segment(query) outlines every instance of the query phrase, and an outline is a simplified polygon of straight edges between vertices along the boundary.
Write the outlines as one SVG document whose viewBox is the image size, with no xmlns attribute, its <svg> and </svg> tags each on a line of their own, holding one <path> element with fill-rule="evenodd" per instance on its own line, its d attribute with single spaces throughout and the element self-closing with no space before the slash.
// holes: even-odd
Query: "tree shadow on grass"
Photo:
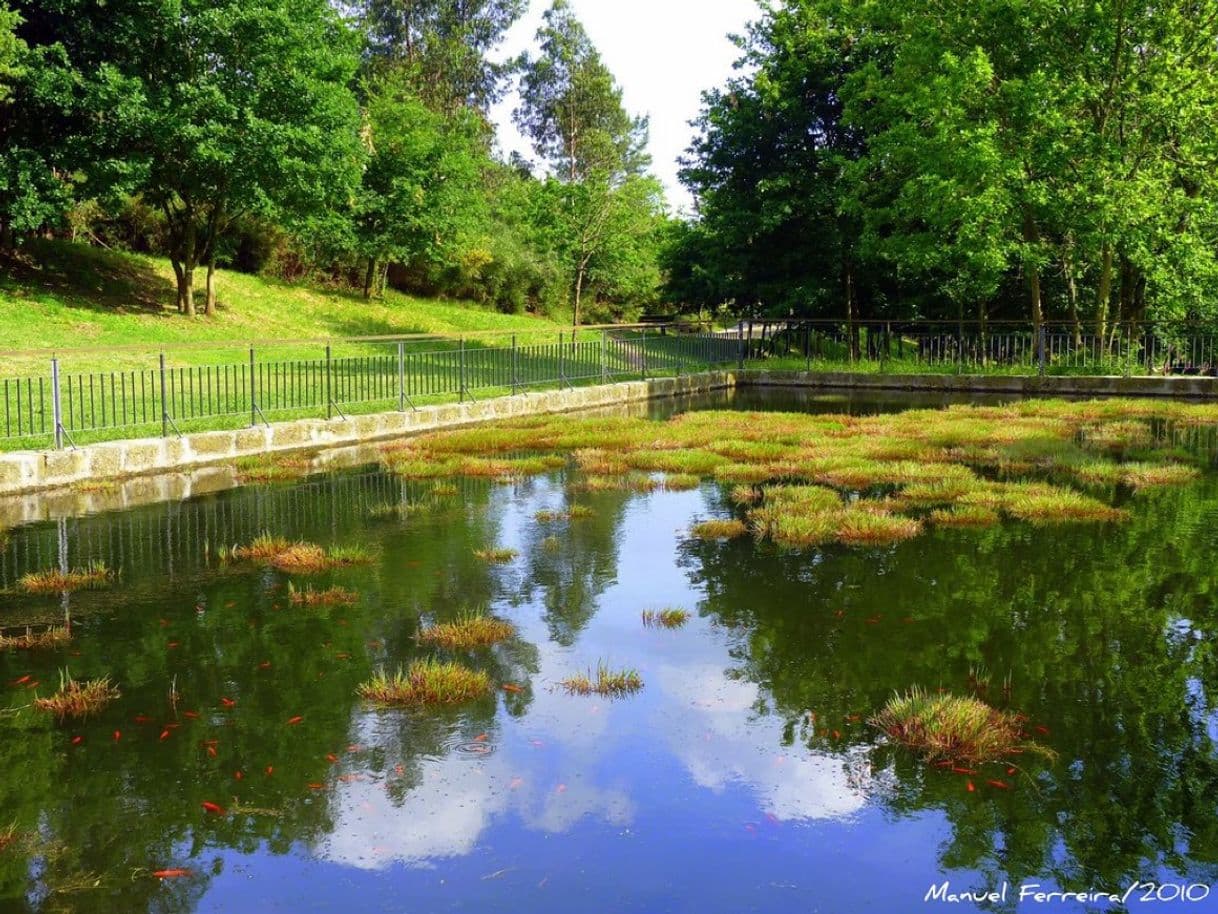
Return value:
<svg viewBox="0 0 1218 914">
<path fill-rule="evenodd" d="M 0 256 L 0 291 L 52 295 L 67 307 L 82 308 L 116 314 L 141 313 L 145 314 L 176 313 L 174 285 L 145 262 L 131 256 L 84 245 L 61 241 L 36 239 L 25 244 L 14 254 Z"/>
</svg>

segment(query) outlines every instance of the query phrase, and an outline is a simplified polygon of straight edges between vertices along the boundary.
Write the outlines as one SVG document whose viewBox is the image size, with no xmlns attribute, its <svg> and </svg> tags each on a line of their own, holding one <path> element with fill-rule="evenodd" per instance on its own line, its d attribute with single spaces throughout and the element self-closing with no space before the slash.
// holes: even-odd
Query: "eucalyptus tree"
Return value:
<svg viewBox="0 0 1218 914">
<path fill-rule="evenodd" d="M 585 290 L 598 258 L 620 239 L 622 227 L 637 224 L 639 206 L 656 218 L 663 203 L 641 186 L 647 167 L 647 118 L 631 116 L 624 108 L 620 87 L 566 0 L 554 0 L 537 35 L 539 53 L 524 62 L 520 105 L 515 114 L 517 123 L 551 171 L 552 179 L 560 185 L 558 196 L 564 237 L 561 243 L 569 267 L 574 323 L 579 324 Z"/>
</svg>

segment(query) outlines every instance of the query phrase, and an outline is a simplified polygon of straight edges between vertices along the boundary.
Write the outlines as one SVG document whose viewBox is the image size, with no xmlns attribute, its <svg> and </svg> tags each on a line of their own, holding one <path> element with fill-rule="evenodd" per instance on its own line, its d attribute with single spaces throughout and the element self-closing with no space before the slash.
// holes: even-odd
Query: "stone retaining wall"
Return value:
<svg viewBox="0 0 1218 914">
<path fill-rule="evenodd" d="M 306 419 L 236 430 L 201 432 L 178 437 L 137 439 L 93 444 L 73 449 L 0 453 L 0 496 L 68 486 L 87 481 L 119 479 L 187 470 L 267 453 L 336 448 L 502 418 L 604 407 L 641 400 L 685 395 L 735 386 L 733 373 L 717 372 L 685 376 L 529 393 L 465 403 L 423 407 L 415 411 L 383 413 L 332 420 Z"/>
<path fill-rule="evenodd" d="M 739 374 L 738 386 L 768 386 L 866 390 L 896 390 L 938 392 L 1004 393 L 1020 396 L 1087 396 L 1156 397 L 1192 399 L 1218 399 L 1218 379 L 1204 377 L 1030 376 L 863 374 L 859 373 L 749 370 Z"/>
</svg>

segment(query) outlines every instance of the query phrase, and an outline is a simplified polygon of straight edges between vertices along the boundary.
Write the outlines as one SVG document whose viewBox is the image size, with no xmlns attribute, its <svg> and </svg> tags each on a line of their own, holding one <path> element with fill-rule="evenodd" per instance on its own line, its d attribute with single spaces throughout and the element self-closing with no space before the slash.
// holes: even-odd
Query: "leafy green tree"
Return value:
<svg viewBox="0 0 1218 914">
<path fill-rule="evenodd" d="M 25 47 L 24 43 L 16 36 L 16 29 L 21 21 L 20 14 L 8 8 L 7 4 L 0 2 L 0 104 L 4 103 L 10 95 L 12 82 L 22 74 L 21 61 Z"/>
<path fill-rule="evenodd" d="M 552 172 L 555 185 L 549 197 L 558 203 L 557 218 L 562 228 L 556 246 L 569 271 L 574 323 L 579 325 L 584 296 L 598 257 L 608 258 L 611 248 L 624 242 L 638 224 L 658 217 L 663 200 L 656 197 L 654 185 L 640 184 L 649 162 L 646 152 L 647 120 L 629 115 L 622 105 L 622 92 L 566 0 L 555 0 L 538 32 L 539 54 L 525 62 L 521 91 L 522 102 L 515 116 L 518 124 Z"/>
<path fill-rule="evenodd" d="M 528 6 L 526 0 L 365 0 L 360 7 L 375 70 L 387 65 L 405 72 L 416 93 L 431 109 L 450 116 L 465 106 L 484 112 L 500 97 L 510 65 L 490 61 L 487 54 L 499 45 L 508 29 L 518 20 Z"/>
<path fill-rule="evenodd" d="M 412 91 L 409 80 L 401 72 L 390 70 L 370 80 L 366 92 L 366 121 L 363 133 L 368 155 L 355 208 L 355 233 L 357 246 L 367 262 L 364 287 L 365 297 L 371 297 L 390 262 L 439 261 L 456 255 L 457 241 L 484 207 L 480 191 L 480 170 L 483 162 L 477 121 L 470 111 L 459 111 L 446 118 L 432 111 Z"/>
<path fill-rule="evenodd" d="M 178 309 L 194 314 L 194 273 L 199 264 L 207 265 L 207 313 L 216 307 L 213 277 L 218 245 L 235 220 L 254 212 L 313 234 L 342 230 L 342 213 L 359 173 L 358 108 L 349 86 L 359 58 L 357 38 L 325 0 L 256 0 L 252 2 L 187 0 L 162 5 L 123 0 L 102 6 L 82 0 L 51 0 L 37 5 L 37 28 L 46 41 L 57 40 L 66 48 L 74 70 L 89 74 L 86 95 L 91 116 L 84 140 L 94 158 L 115 164 L 105 176 L 111 185 L 138 192 L 166 218 L 170 255 L 178 282 Z"/>
</svg>

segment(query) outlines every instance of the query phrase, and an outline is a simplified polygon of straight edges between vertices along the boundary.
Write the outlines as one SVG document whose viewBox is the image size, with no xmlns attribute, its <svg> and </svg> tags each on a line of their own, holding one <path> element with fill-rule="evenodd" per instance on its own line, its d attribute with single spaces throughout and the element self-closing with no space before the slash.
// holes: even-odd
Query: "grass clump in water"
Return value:
<svg viewBox="0 0 1218 914">
<path fill-rule="evenodd" d="M 552 510 L 543 510 L 535 513 L 535 520 L 540 523 L 549 523 L 582 519 L 586 519 L 594 515 L 594 510 L 587 505 L 572 505 L 564 511 Z"/>
<path fill-rule="evenodd" d="M 735 519 L 713 519 L 696 523 L 691 529 L 691 534 L 697 538 L 707 540 L 725 540 L 739 537 L 748 533 L 748 526 L 742 521 Z"/>
<path fill-rule="evenodd" d="M 466 615 L 452 622 L 438 623 L 424 628 L 419 632 L 418 639 L 421 643 L 450 650 L 470 649 L 489 646 L 512 638 L 515 634 L 515 628 L 507 622 L 491 617 L 479 612 Z"/>
<path fill-rule="evenodd" d="M 658 610 L 646 610 L 642 612 L 642 622 L 645 627 L 661 627 L 671 629 L 680 628 L 686 624 L 690 615 L 687 610 L 675 608 L 669 608 Z"/>
<path fill-rule="evenodd" d="M 324 590 L 315 590 L 309 586 L 299 591 L 289 582 L 288 591 L 289 600 L 292 605 L 308 607 L 343 606 L 353 605 L 358 602 L 359 597 L 358 593 L 339 586 L 334 586 Z"/>
<path fill-rule="evenodd" d="M 991 526 L 998 524 L 1000 519 L 998 512 L 991 508 L 983 505 L 958 505 L 949 509 L 936 509 L 930 513 L 929 520 L 934 526 L 954 528 L 975 528 Z"/>
<path fill-rule="evenodd" d="M 576 674 L 560 681 L 560 686 L 570 694 L 587 695 L 595 694 L 610 697 L 619 697 L 639 691 L 643 686 L 643 681 L 637 671 L 630 669 L 615 671 L 602 662 L 598 664 L 596 671 Z"/>
<path fill-rule="evenodd" d="M 111 684 L 107 677 L 81 682 L 74 680 L 66 669 L 60 673 L 60 688 L 52 695 L 46 698 L 36 698 L 33 703 L 36 708 L 52 713 L 60 720 L 71 718 L 84 718 L 100 711 L 112 701 L 122 696 L 119 690 Z"/>
<path fill-rule="evenodd" d="M 517 550 L 509 548 L 489 548 L 474 551 L 475 557 L 489 564 L 508 564 L 517 558 L 519 554 Z"/>
<path fill-rule="evenodd" d="M 18 590 L 32 594 L 51 594 L 92 589 L 99 589 L 109 586 L 115 577 L 103 562 L 94 562 L 84 567 L 64 572 L 49 570 L 25 574 L 17 581 Z"/>
<path fill-rule="evenodd" d="M 671 473 L 664 476 L 662 484 L 664 489 L 671 491 L 689 491 L 698 488 L 701 483 L 701 477 L 695 474 L 689 473 Z"/>
<path fill-rule="evenodd" d="M 373 557 L 367 549 L 357 546 L 341 546 L 325 550 L 319 545 L 303 541 L 291 542 L 282 538 L 263 534 L 246 546 L 233 547 L 228 553 L 233 559 L 262 562 L 286 573 L 310 574 L 323 572 L 331 569 L 369 563 Z"/>
<path fill-rule="evenodd" d="M 28 627 L 22 635 L 6 635 L 0 632 L 0 651 L 11 650 L 43 650 L 59 648 L 70 643 L 72 637 L 70 629 L 66 626 L 53 626 L 43 631 L 35 634 Z"/>
<path fill-rule="evenodd" d="M 1127 512 L 1109 506 L 1097 500 L 1068 489 L 1056 489 L 1049 487 L 1028 486 L 1015 488 L 1004 507 L 1011 516 L 1037 524 L 1072 522 L 1112 522 L 1127 519 Z"/>
<path fill-rule="evenodd" d="M 369 680 L 361 684 L 357 690 L 358 695 L 366 700 L 385 706 L 415 707 L 433 705 L 453 705 L 484 697 L 491 692 L 490 676 L 484 671 L 472 670 L 457 663 L 424 660 L 414 662 L 404 670 L 400 668 L 392 675 L 380 670 Z"/>
<path fill-rule="evenodd" d="M 921 532 L 922 526 L 920 522 L 914 519 L 881 511 L 855 507 L 851 507 L 842 513 L 837 520 L 834 537 L 840 542 L 850 545 L 877 545 L 898 542 L 915 537 Z"/>
<path fill-rule="evenodd" d="M 262 454 L 239 458 L 235 465 L 238 478 L 243 483 L 265 483 L 299 478 L 307 472 L 310 466 L 310 459 L 300 456 Z"/>
<path fill-rule="evenodd" d="M 886 734 L 890 739 L 920 756 L 926 762 L 946 761 L 979 764 L 1002 761 L 1012 755 L 1029 752 L 1051 761 L 1056 755 L 1049 749 L 1024 737 L 1022 716 L 996 709 L 975 698 L 939 694 L 933 695 L 915 687 L 905 695 L 896 695 L 868 722 Z"/>
</svg>

